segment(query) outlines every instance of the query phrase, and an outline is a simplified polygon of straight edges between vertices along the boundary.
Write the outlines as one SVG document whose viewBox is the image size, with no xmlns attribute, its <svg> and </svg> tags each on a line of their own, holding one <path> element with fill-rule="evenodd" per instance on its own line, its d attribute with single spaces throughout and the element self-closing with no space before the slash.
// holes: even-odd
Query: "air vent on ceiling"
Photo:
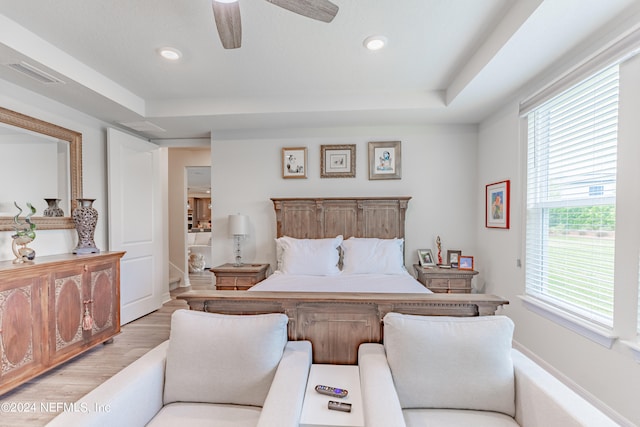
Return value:
<svg viewBox="0 0 640 427">
<path fill-rule="evenodd" d="M 38 68 L 23 61 L 19 63 L 7 64 L 7 66 L 21 73 L 42 83 L 47 84 L 64 84 L 65 82 Z"/>
<path fill-rule="evenodd" d="M 120 122 L 120 124 L 136 131 L 143 132 L 166 132 L 166 130 L 148 121 L 141 121 L 137 122 Z"/>
</svg>

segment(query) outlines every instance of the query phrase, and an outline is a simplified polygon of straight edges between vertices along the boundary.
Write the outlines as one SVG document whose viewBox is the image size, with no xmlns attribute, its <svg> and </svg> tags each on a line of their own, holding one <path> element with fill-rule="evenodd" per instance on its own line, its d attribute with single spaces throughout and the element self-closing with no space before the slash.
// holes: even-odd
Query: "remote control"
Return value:
<svg viewBox="0 0 640 427">
<path fill-rule="evenodd" d="M 316 385 L 315 390 L 319 393 L 335 397 L 342 398 L 346 397 L 348 393 L 349 392 L 345 389 L 336 388 L 322 385 Z"/>
<path fill-rule="evenodd" d="M 328 401 L 328 409 L 330 410 L 334 410 L 346 412 L 351 412 L 351 407 L 352 405 L 348 403 L 332 401 Z"/>
</svg>

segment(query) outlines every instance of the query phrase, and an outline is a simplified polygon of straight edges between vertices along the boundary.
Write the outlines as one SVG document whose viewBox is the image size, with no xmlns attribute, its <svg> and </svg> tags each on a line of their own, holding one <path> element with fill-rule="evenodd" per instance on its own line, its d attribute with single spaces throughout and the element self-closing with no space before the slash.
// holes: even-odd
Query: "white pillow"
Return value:
<svg viewBox="0 0 640 427">
<path fill-rule="evenodd" d="M 511 352 L 514 323 L 506 316 L 457 317 L 404 315 L 396 313 L 388 313 L 384 318 L 384 347 L 402 408 L 441 408 L 495 411 L 515 416 L 515 386 L 513 362 Z"/>
<path fill-rule="evenodd" d="M 175 402 L 197 402 L 262 406 L 269 390 L 287 341 L 287 316 L 283 314 L 243 315 L 225 315 L 180 309 L 172 314 L 169 344 L 165 371 L 164 404 Z"/>
<path fill-rule="evenodd" d="M 403 239 L 352 238 L 343 241 L 342 245 L 343 253 L 343 259 L 342 272 L 345 274 L 405 274 L 406 270 L 404 266 L 403 251 Z"/>
<path fill-rule="evenodd" d="M 278 269 L 285 274 L 310 275 L 320 276 L 341 274 L 338 267 L 339 257 L 338 248 L 344 238 L 340 235 L 334 238 L 318 239 L 299 239 L 288 237 L 283 237 L 275 240 L 281 251 L 281 256 Z"/>
<path fill-rule="evenodd" d="M 276 245 L 276 255 L 277 261 L 276 270 L 281 272 L 282 268 L 282 261 L 284 250 L 283 246 L 283 242 L 287 240 L 294 239 L 294 238 L 286 236 L 282 236 L 284 237 L 277 238 L 275 239 Z"/>
</svg>

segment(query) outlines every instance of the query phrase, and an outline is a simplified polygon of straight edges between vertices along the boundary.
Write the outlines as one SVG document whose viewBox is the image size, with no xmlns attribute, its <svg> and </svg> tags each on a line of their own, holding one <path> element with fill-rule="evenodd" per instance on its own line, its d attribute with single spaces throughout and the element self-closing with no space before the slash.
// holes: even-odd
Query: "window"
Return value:
<svg viewBox="0 0 640 427">
<path fill-rule="evenodd" d="M 613 309 L 617 140 L 618 92 L 618 65 L 615 64 L 560 94 L 534 109 L 527 115 L 528 139 L 527 166 L 526 249 L 526 294 L 563 311 L 606 327 L 613 327 Z"/>
<path fill-rule="evenodd" d="M 592 185 L 589 189 L 589 195 L 592 196 L 603 196 L 604 194 L 604 186 L 602 185 Z"/>
</svg>

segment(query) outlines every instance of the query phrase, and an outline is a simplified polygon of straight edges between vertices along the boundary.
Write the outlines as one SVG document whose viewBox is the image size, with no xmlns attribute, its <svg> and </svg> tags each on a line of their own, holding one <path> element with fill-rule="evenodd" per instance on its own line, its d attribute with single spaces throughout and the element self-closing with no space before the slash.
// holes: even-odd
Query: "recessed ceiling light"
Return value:
<svg viewBox="0 0 640 427">
<path fill-rule="evenodd" d="M 377 50 L 381 49 L 387 44 L 387 40 L 386 37 L 382 36 L 369 36 L 364 40 L 363 44 L 367 49 L 372 50 Z"/>
<path fill-rule="evenodd" d="M 213 0 L 219 3 L 234 3 L 238 1 L 239 0 Z"/>
<path fill-rule="evenodd" d="M 158 52 L 163 58 L 174 61 L 180 59 L 182 55 L 182 53 L 178 50 L 174 48 L 168 47 L 164 47 L 159 49 L 158 48 Z"/>
</svg>

